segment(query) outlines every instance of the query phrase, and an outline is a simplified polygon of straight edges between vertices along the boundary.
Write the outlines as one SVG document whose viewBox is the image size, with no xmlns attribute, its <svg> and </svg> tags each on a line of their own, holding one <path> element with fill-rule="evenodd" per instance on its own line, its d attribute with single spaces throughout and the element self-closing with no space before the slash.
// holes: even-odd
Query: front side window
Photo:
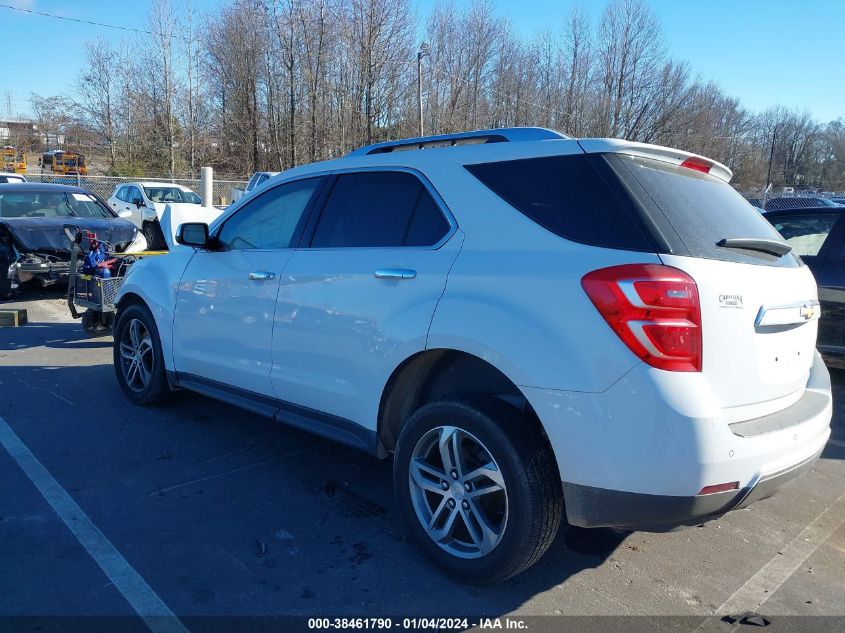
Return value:
<svg viewBox="0 0 845 633">
<path fill-rule="evenodd" d="M 802 214 L 793 216 L 781 216 L 771 220 L 775 228 L 792 248 L 795 255 L 802 256 L 817 256 L 827 240 L 839 217 L 837 214 Z"/>
<path fill-rule="evenodd" d="M 218 235 L 220 246 L 226 250 L 272 250 L 292 247 L 292 239 L 305 211 L 323 179 L 319 178 L 311 178 L 277 186 L 267 191 L 244 206 L 224 223 Z"/>
<path fill-rule="evenodd" d="M 343 174 L 339 176 L 327 200 L 311 243 L 313 248 L 361 247 L 433 246 L 449 232 L 450 225 L 428 191 L 415 175 L 405 172 L 368 172 Z"/>
</svg>

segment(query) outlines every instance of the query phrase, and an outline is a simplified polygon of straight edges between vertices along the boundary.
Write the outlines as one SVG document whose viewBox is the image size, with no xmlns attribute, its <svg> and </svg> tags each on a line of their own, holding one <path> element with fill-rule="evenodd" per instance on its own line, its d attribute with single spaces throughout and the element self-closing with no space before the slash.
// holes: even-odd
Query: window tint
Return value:
<svg viewBox="0 0 845 633">
<path fill-rule="evenodd" d="M 650 250 L 648 241 L 622 201 L 611 190 L 608 184 L 584 155 L 574 155 L 515 160 L 465 166 L 467 170 L 514 207 L 539 225 L 560 236 L 574 241 L 605 247 L 635 250 Z"/>
<path fill-rule="evenodd" d="M 406 246 L 430 246 L 436 244 L 449 231 L 450 225 L 435 202 L 423 187 L 418 202 L 409 224 L 404 242 Z"/>
<path fill-rule="evenodd" d="M 311 178 L 281 185 L 273 188 L 251 201 L 225 222 L 218 237 L 222 247 L 230 250 L 273 249 L 289 248 L 297 226 L 310 201 L 322 180 L 321 178 Z"/>
<path fill-rule="evenodd" d="M 645 213 L 660 223 L 668 223 L 673 247 L 680 253 L 687 252 L 690 256 L 745 263 L 792 267 L 799 266 L 798 260 L 792 254 L 781 257 L 748 250 L 717 247 L 717 243 L 726 238 L 745 238 L 780 239 L 778 234 L 764 217 L 726 182 L 714 176 L 663 161 L 620 154 L 608 154 L 606 159 L 630 190 Z"/>
<path fill-rule="evenodd" d="M 810 214 L 804 214 L 793 216 L 782 216 L 770 219 L 775 228 L 792 247 L 795 254 L 799 256 L 816 256 L 821 250 L 836 222 L 839 217 L 837 214 L 822 215 Z"/>
<path fill-rule="evenodd" d="M 119 187 L 115 195 L 116 198 L 121 201 L 126 201 L 126 192 L 127 188 L 126 186 L 122 186 L 120 187 Z"/>
<path fill-rule="evenodd" d="M 406 172 L 362 172 L 339 175 L 325 205 L 312 241 L 311 247 L 359 247 L 430 246 L 438 242 L 449 231 L 449 224 L 428 192 L 416 176 Z"/>
</svg>

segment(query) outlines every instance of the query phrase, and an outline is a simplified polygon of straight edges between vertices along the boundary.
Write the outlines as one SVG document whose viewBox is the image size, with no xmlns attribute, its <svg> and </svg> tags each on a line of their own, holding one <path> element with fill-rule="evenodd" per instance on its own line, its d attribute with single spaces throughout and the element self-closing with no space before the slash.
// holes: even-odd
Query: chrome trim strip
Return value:
<svg viewBox="0 0 845 633">
<path fill-rule="evenodd" d="M 816 320 L 820 317 L 820 302 L 817 300 L 806 300 L 790 304 L 770 306 L 761 305 L 755 320 L 755 328 L 760 327 L 797 324 L 805 323 L 809 321 Z M 780 311 L 796 310 L 800 310 L 799 316 L 804 316 L 803 309 L 812 310 L 810 316 L 800 320 L 786 320 L 770 323 L 764 322 L 767 314 L 773 314 Z"/>
</svg>

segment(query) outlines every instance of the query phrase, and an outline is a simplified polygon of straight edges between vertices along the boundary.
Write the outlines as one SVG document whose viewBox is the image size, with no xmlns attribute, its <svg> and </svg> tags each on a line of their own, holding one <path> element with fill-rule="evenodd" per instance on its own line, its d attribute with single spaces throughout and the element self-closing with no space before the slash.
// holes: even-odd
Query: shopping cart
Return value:
<svg viewBox="0 0 845 633">
<path fill-rule="evenodd" d="M 118 260 L 117 273 L 110 277 L 103 277 L 82 273 L 80 254 L 83 250 L 82 244 L 87 241 L 90 245 L 91 237 L 88 233 L 73 225 L 65 225 L 64 231 L 71 243 L 71 251 L 67 301 L 72 317 L 81 318 L 84 331 L 91 336 L 103 336 L 111 333 L 116 311 L 115 299 L 128 269 L 138 258 L 134 255 L 115 256 Z M 76 307 L 85 308 L 81 314 Z"/>
</svg>

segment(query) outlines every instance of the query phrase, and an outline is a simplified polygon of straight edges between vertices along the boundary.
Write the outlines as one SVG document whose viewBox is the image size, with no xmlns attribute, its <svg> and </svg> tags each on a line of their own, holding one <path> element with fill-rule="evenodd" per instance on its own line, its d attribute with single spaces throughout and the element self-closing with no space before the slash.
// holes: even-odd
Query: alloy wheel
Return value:
<svg viewBox="0 0 845 633">
<path fill-rule="evenodd" d="M 430 430 L 420 439 L 414 449 L 410 464 L 409 480 L 412 502 L 418 519 L 430 538 L 445 551 L 459 558 L 479 558 L 488 554 L 501 542 L 507 525 L 508 501 L 506 486 L 502 473 L 492 454 L 479 439 L 466 431 L 454 426 L 441 426 Z"/>
<path fill-rule="evenodd" d="M 133 391 L 140 392 L 146 389 L 150 383 L 153 373 L 154 354 L 151 335 L 143 322 L 139 319 L 133 317 L 122 331 L 119 347 L 120 351 L 122 373 L 126 383 Z"/>
</svg>

